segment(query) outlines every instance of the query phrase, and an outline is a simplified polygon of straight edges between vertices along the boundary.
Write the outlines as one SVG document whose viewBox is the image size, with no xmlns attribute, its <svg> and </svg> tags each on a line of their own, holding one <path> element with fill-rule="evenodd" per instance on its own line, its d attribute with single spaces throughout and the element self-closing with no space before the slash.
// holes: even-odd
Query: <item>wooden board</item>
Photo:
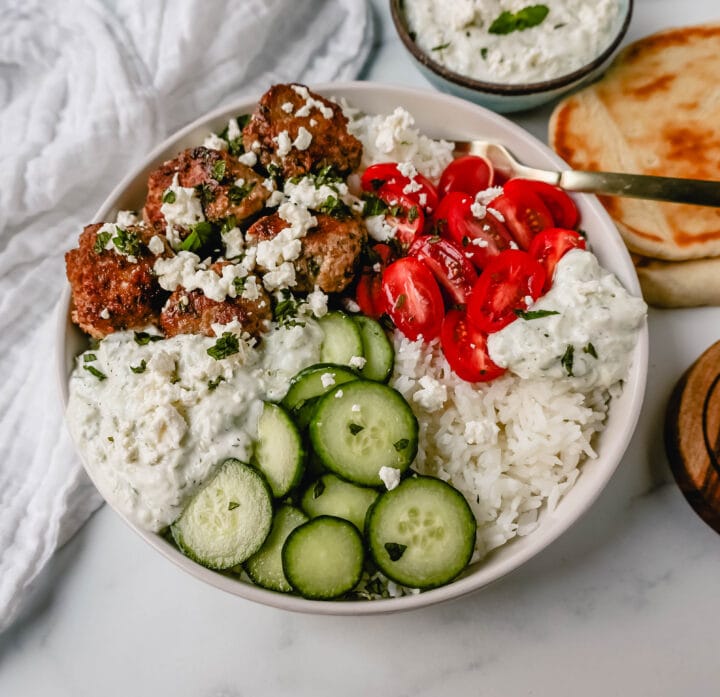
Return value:
<svg viewBox="0 0 720 697">
<path fill-rule="evenodd" d="M 678 383 L 668 405 L 665 427 L 665 443 L 667 453 L 674 476 L 689 503 L 705 522 L 720 533 L 720 341 L 713 345 L 691 366 Z"/>
</svg>

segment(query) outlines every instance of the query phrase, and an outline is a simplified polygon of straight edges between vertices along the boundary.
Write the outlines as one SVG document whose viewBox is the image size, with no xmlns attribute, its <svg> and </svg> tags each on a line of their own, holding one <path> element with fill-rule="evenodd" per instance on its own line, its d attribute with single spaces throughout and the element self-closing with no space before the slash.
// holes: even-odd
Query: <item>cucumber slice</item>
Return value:
<svg viewBox="0 0 720 697">
<path fill-rule="evenodd" d="M 357 381 L 342 385 L 327 393 L 318 405 L 309 429 L 313 449 L 327 468 L 343 478 L 358 484 L 369 486 L 383 486 L 379 471 L 384 466 L 396 468 L 405 471 L 417 454 L 418 422 L 408 404 L 398 392 L 384 384 L 368 381 Z"/>
<path fill-rule="evenodd" d="M 419 476 L 403 480 L 396 488 L 381 495 L 368 513 L 365 531 L 370 553 L 377 565 L 388 578 L 404 586 L 423 589 L 436 587 L 447 583 L 453 579 L 467 566 L 474 551 L 477 522 L 463 494 L 438 478 Z"/>
<path fill-rule="evenodd" d="M 363 572 L 364 556 L 363 542 L 360 534 L 353 524 L 345 520 L 329 516 L 320 516 L 294 529 L 287 538 L 282 550 L 282 562 L 284 574 L 294 589 L 304 597 L 312 599 L 330 599 L 339 597 L 353 589 L 359 581 Z"/>
<path fill-rule="evenodd" d="M 234 459 L 224 461 L 215 475 L 191 501 L 177 521 L 171 527 L 172 536 L 183 553 L 203 565 L 213 569 L 228 569 L 243 562 L 259 549 L 270 531 L 272 519 L 272 502 L 270 489 L 263 476 L 255 469 Z"/>
<path fill-rule="evenodd" d="M 363 354 L 366 361 L 360 372 L 361 377 L 370 380 L 384 382 L 388 380 L 392 372 L 394 361 L 394 350 L 382 326 L 376 321 L 371 318 L 361 315 L 357 315 L 353 317 L 360 330 L 363 347 Z"/>
<path fill-rule="evenodd" d="M 268 589 L 281 592 L 290 592 L 292 588 L 285 577 L 282 567 L 282 547 L 289 534 L 297 527 L 308 521 L 308 516 L 297 508 L 289 505 L 281 505 L 275 513 L 270 533 L 259 551 L 245 562 L 244 568 L 248 575 L 255 584 Z"/>
<path fill-rule="evenodd" d="M 258 440 L 254 451 L 253 463 L 265 476 L 275 498 L 281 498 L 300 482 L 304 470 L 305 452 L 299 432 L 292 420 L 282 407 L 271 403 L 265 403 L 259 420 L 258 431 Z"/>
<path fill-rule="evenodd" d="M 360 330 L 352 318 L 344 313 L 338 311 L 327 314 L 318 320 L 324 335 L 320 350 L 320 361 L 344 365 L 351 365 L 350 361 L 354 357 L 363 357 L 363 345 Z"/>
<path fill-rule="evenodd" d="M 328 515 L 345 519 L 352 523 L 362 532 L 364 528 L 365 519 L 368 509 L 380 494 L 372 488 L 363 487 L 344 481 L 333 474 L 325 474 L 306 488 L 300 503 L 302 508 L 310 517 L 315 518 L 322 515 Z"/>
<path fill-rule="evenodd" d="M 320 363 L 305 368 L 292 378 L 288 392 L 282 401 L 282 405 L 295 416 L 305 403 L 314 398 L 320 397 L 337 385 L 359 379 L 358 375 L 346 366 L 324 363 Z"/>
</svg>

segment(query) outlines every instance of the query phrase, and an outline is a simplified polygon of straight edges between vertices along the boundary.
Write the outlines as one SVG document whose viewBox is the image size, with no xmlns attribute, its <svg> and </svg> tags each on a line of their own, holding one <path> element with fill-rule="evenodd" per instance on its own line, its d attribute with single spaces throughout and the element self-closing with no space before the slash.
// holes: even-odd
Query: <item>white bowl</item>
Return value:
<svg viewBox="0 0 720 697">
<path fill-rule="evenodd" d="M 539 527 L 530 535 L 515 539 L 472 566 L 458 579 L 448 585 L 416 595 L 376 601 L 312 601 L 295 596 L 272 592 L 207 569 L 190 560 L 159 535 L 140 529 L 120 514 L 128 525 L 145 540 L 181 568 L 213 586 L 253 601 L 287 610 L 328 615 L 367 615 L 413 609 L 458 597 L 479 589 L 511 572 L 542 550 L 573 524 L 591 505 L 605 486 L 619 463 L 630 441 L 642 406 L 648 362 L 648 332 L 644 325 L 632 356 L 632 364 L 622 396 L 612 402 L 607 423 L 597 442 L 598 459 L 586 461 L 578 480 L 552 513 L 542 513 Z M 414 115 L 421 131 L 431 136 L 465 140 L 473 138 L 495 139 L 505 144 L 528 165 L 539 167 L 560 167 L 564 164 L 545 146 L 525 131 L 497 114 L 463 100 L 442 94 L 363 82 L 317 85 L 313 89 L 329 97 L 345 98 L 354 106 L 371 113 L 388 113 L 400 104 Z M 141 208 L 144 199 L 147 176 L 160 163 L 175 156 L 179 151 L 202 142 L 210 130 L 219 131 L 237 114 L 250 112 L 256 106 L 253 101 L 243 100 L 211 113 L 173 135 L 150 154 L 137 170 L 128 174 L 110 195 L 91 222 L 113 220 L 118 210 Z M 582 224 L 595 253 L 604 267 L 614 272 L 631 294 L 641 295 L 639 285 L 630 257 L 610 218 L 594 196 L 583 195 L 575 197 L 582 216 Z M 68 379 L 73 367 L 74 357 L 87 347 L 87 339 L 70 321 L 70 288 L 66 286 L 60 307 L 57 329 L 57 366 L 64 408 L 68 397 Z"/>
</svg>

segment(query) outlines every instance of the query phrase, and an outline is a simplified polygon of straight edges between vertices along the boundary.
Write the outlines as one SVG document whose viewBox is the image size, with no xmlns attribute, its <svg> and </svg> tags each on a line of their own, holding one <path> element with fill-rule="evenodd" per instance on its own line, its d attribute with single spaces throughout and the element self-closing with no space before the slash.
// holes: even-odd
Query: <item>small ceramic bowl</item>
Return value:
<svg viewBox="0 0 720 697">
<path fill-rule="evenodd" d="M 434 86 L 441 90 L 474 102 L 500 113 L 516 112 L 533 108 L 576 89 L 600 76 L 609 65 L 627 31 L 633 11 L 633 0 L 620 0 L 620 11 L 612 32 L 613 39 L 604 51 L 582 67 L 572 72 L 559 77 L 538 82 L 514 84 L 488 82 L 477 80 L 450 70 L 436 61 L 424 50 L 417 45 L 410 32 L 404 10 L 405 0 L 390 0 L 391 13 L 396 30 L 402 42 L 417 64 L 420 70 Z"/>
</svg>

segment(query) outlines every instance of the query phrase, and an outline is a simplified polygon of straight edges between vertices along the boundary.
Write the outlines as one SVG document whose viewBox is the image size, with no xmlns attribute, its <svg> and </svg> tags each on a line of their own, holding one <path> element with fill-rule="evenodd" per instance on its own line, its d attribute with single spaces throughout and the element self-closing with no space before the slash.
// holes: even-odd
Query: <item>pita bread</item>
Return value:
<svg viewBox="0 0 720 697">
<path fill-rule="evenodd" d="M 667 30 L 645 38 L 625 48 L 602 79 L 559 103 L 552 114 L 549 134 L 550 146 L 575 169 L 615 171 L 716 180 L 720 179 L 720 23 Z M 619 197 L 601 197 L 601 201 L 616 221 L 629 249 L 641 255 L 667 260 L 682 260 L 720 256 L 720 208 L 662 203 Z"/>
<path fill-rule="evenodd" d="M 720 257 L 678 262 L 670 262 L 635 256 L 633 258 L 645 301 L 657 307 L 689 307 L 705 305 L 720 305 Z"/>
</svg>

